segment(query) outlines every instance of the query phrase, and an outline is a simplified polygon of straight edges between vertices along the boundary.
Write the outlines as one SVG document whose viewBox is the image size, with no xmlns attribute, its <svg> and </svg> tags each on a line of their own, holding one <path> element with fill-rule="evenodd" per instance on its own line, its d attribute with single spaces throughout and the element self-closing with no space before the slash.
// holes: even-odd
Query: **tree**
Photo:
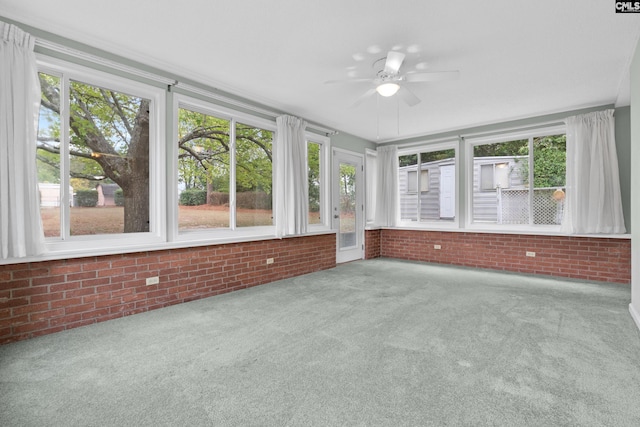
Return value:
<svg viewBox="0 0 640 427">
<path fill-rule="evenodd" d="M 78 82 L 72 80 L 69 85 L 70 110 L 68 123 L 70 131 L 69 153 L 71 158 L 69 174 L 72 179 L 84 182 L 114 182 L 122 188 L 124 199 L 124 232 L 143 232 L 149 230 L 149 100 Z M 188 188 L 213 189 L 229 192 L 229 181 L 230 147 L 229 140 L 230 134 L 229 121 L 180 108 L 178 120 L 179 134 L 179 180 Z M 236 187 L 238 191 L 259 190 L 271 193 L 271 148 L 272 132 L 250 126 L 236 124 Z M 40 72 L 40 80 L 42 91 L 38 153 L 42 180 L 59 177 L 60 163 L 60 105 L 65 102 L 60 97 L 60 79 Z"/>
<path fill-rule="evenodd" d="M 308 186 L 309 208 L 310 212 L 319 212 L 320 208 L 320 145 L 316 143 L 308 143 Z"/>
<path fill-rule="evenodd" d="M 227 120 L 181 108 L 179 112 L 178 125 L 179 129 L 178 144 L 180 148 L 179 157 L 179 180 L 188 188 L 206 189 L 209 195 L 212 191 L 229 192 L 230 182 L 230 147 L 229 138 L 231 122 Z M 237 192 L 260 191 L 271 195 L 272 183 L 272 146 L 273 132 L 236 122 L 235 132 L 236 136 L 235 145 L 236 182 L 234 183 Z"/>
<path fill-rule="evenodd" d="M 518 140 L 497 143 L 478 145 L 474 147 L 474 157 L 483 157 L 506 156 L 511 156 L 528 155 L 528 139 Z"/>
<path fill-rule="evenodd" d="M 72 159 L 70 174 L 71 178 L 82 178 L 92 181 L 99 181 L 109 178 L 120 186 L 124 195 L 124 232 L 140 232 L 149 230 L 149 100 L 143 99 L 73 81 L 69 85 L 70 108 L 69 115 L 70 141 L 69 152 Z M 60 116 L 60 87 L 56 79 L 40 73 L 42 92 L 41 107 Z M 49 135 L 58 134 L 56 138 L 39 138 L 38 147 L 40 153 L 39 160 L 54 167 L 60 166 L 49 163 L 42 151 L 60 155 L 60 134 L 54 130 Z"/>
<path fill-rule="evenodd" d="M 533 138 L 533 164 L 534 188 L 563 187 L 566 183 L 566 134 Z M 529 165 L 528 161 L 522 161 L 520 172 L 524 183 L 529 184 Z"/>
</svg>

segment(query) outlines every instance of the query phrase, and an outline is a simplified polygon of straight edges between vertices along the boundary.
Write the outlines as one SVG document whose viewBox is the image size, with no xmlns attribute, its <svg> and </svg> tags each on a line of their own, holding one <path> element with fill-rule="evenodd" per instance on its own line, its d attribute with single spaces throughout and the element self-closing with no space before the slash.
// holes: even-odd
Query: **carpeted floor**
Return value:
<svg viewBox="0 0 640 427">
<path fill-rule="evenodd" d="M 640 334 L 628 312 L 629 286 L 575 282 L 382 259 L 343 264 L 334 269 L 0 347 L 0 426 L 429 426 L 636 426 L 640 425 Z"/>
</svg>

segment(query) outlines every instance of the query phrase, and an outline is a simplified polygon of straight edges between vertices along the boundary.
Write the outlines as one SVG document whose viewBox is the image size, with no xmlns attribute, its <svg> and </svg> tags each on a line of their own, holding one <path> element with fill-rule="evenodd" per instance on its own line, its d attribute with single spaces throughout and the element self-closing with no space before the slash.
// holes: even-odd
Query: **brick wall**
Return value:
<svg viewBox="0 0 640 427">
<path fill-rule="evenodd" d="M 159 251 L 7 265 L 0 265 L 0 344 L 60 331 L 253 286 L 328 268 L 335 267 L 336 243 L 335 234 L 322 235 Z M 146 278 L 159 276 L 159 284 L 146 286 Z M 274 258 L 274 264 L 266 265 L 266 258 Z"/>
<path fill-rule="evenodd" d="M 380 232 L 379 228 L 374 230 L 365 230 L 365 259 L 370 259 L 380 257 Z"/>
<path fill-rule="evenodd" d="M 380 233 L 380 256 L 403 259 L 499 270 L 590 280 L 621 283 L 630 284 L 631 257 L 630 239 L 553 236 L 494 234 L 485 233 L 423 231 L 382 229 Z M 536 257 L 526 257 L 526 251 L 536 252 Z M 434 249 L 434 245 L 442 245 L 440 250 Z"/>
</svg>

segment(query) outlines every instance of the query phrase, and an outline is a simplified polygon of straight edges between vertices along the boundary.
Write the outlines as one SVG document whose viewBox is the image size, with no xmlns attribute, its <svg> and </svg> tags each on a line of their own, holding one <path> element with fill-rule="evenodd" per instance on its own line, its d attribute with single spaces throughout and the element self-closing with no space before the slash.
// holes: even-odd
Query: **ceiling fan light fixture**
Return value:
<svg viewBox="0 0 640 427">
<path fill-rule="evenodd" d="M 400 88 L 400 86 L 399 85 L 395 83 L 391 83 L 387 82 L 388 83 L 383 83 L 377 86 L 376 90 L 381 96 L 388 97 L 392 96 L 397 93 Z"/>
</svg>

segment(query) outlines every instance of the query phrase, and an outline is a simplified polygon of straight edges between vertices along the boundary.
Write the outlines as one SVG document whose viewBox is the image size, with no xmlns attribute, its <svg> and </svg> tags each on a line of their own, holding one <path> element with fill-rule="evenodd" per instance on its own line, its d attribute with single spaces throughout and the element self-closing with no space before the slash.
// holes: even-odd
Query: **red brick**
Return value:
<svg viewBox="0 0 640 427">
<path fill-rule="evenodd" d="M 92 303 L 86 303 L 88 304 L 83 304 L 79 305 L 69 306 L 65 308 L 65 314 L 67 315 L 77 313 L 86 312 L 94 309 L 95 305 Z"/>
<path fill-rule="evenodd" d="M 33 268 L 28 270 L 21 270 L 13 272 L 12 277 L 14 279 L 20 279 L 38 277 L 46 276 L 50 275 L 49 268 Z"/>
<path fill-rule="evenodd" d="M 47 285 L 65 282 L 67 280 L 66 279 L 65 275 L 58 275 L 54 276 L 38 277 L 32 279 L 31 284 L 32 282 L 32 286 L 43 285 Z"/>
<path fill-rule="evenodd" d="M 30 332 L 47 328 L 49 325 L 49 320 L 43 320 L 39 321 L 16 326 L 13 327 L 13 334 L 21 334 Z"/>
<path fill-rule="evenodd" d="M 53 318 L 62 316 L 66 313 L 65 312 L 64 308 L 59 308 L 57 309 L 44 311 L 36 313 L 32 313 L 30 316 L 30 321 L 36 321 Z"/>
<path fill-rule="evenodd" d="M 82 300 L 80 296 L 75 298 L 65 299 L 53 301 L 51 301 L 51 309 L 55 308 L 72 306 L 82 304 Z"/>
<path fill-rule="evenodd" d="M 55 275 L 61 274 L 65 274 L 79 272 L 82 270 L 82 264 L 76 264 L 72 265 L 63 265 L 55 266 L 51 267 L 51 271 L 50 274 Z"/>
<path fill-rule="evenodd" d="M 45 302 L 43 303 L 31 304 L 24 306 L 16 307 L 12 308 L 12 316 L 17 316 L 30 313 L 34 313 L 44 311 L 49 309 L 49 303 Z"/>
<path fill-rule="evenodd" d="M 27 298 L 10 298 L 12 299 L 4 300 L 0 300 L 0 309 L 15 307 L 28 305 L 29 303 L 29 299 Z"/>
</svg>

